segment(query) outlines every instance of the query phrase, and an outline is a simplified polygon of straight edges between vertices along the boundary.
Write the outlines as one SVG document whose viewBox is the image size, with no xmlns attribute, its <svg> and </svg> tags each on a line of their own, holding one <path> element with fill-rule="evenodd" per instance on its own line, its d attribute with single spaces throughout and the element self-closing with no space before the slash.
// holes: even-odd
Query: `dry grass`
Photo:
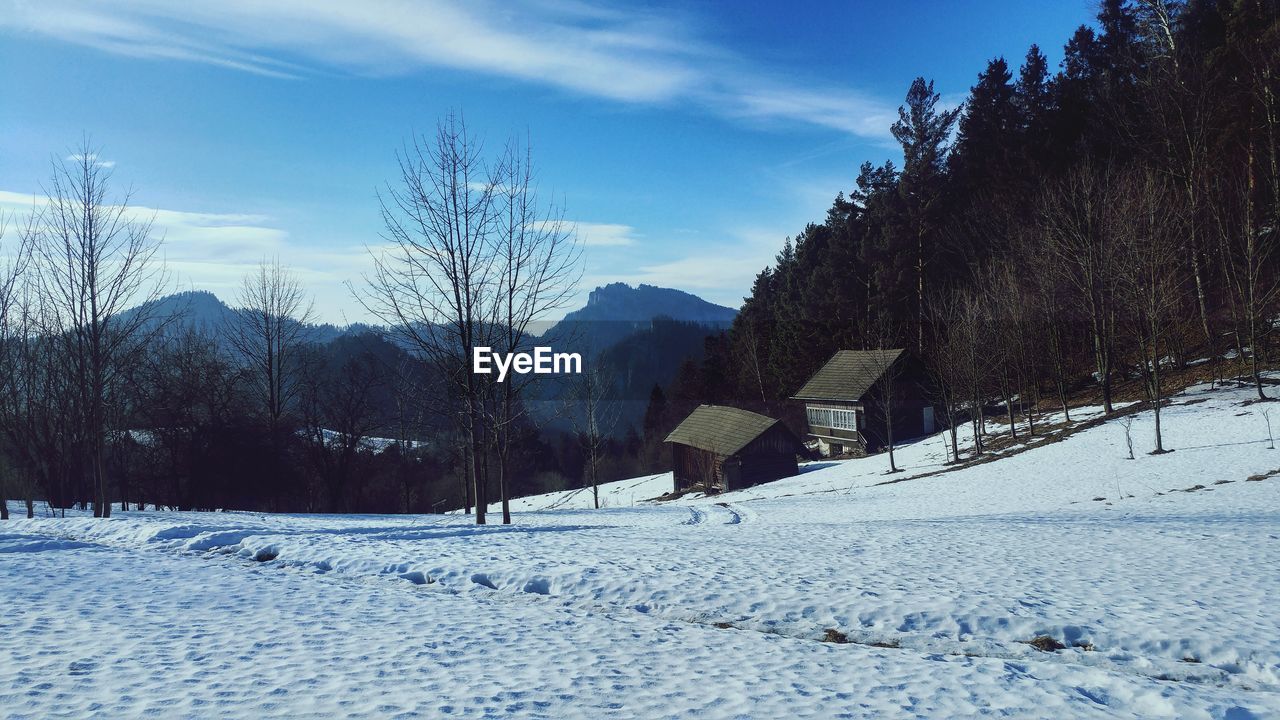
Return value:
<svg viewBox="0 0 1280 720">
<path fill-rule="evenodd" d="M 1065 645 L 1054 638 L 1046 635 L 1041 635 L 1024 642 L 1043 652 L 1054 652 L 1060 650 L 1065 649 Z"/>
</svg>

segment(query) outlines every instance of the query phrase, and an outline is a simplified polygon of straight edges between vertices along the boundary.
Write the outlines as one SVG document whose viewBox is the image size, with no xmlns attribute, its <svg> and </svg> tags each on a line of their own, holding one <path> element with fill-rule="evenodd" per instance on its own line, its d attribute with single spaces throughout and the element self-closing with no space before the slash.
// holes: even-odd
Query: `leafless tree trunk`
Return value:
<svg viewBox="0 0 1280 720">
<path fill-rule="evenodd" d="M 568 410 L 587 457 L 586 469 L 588 481 L 592 487 L 594 508 L 599 509 L 599 461 L 618 418 L 620 409 L 615 399 L 610 383 L 598 359 L 583 369 L 582 373 L 572 380 L 568 401 L 571 405 Z"/>
<path fill-rule="evenodd" d="M 1117 186 L 1105 172 L 1086 163 L 1069 173 L 1065 179 L 1047 189 L 1042 195 L 1039 210 L 1039 223 L 1048 240 L 1047 248 L 1064 283 L 1074 290 L 1073 301 L 1088 324 L 1092 339 L 1094 362 L 1105 411 L 1112 412 L 1112 377 L 1114 358 L 1116 305 L 1121 277 L 1118 266 L 1118 244 L 1115 231 L 1116 209 L 1122 202 Z"/>
<path fill-rule="evenodd" d="M 527 351 L 531 345 L 529 331 L 532 323 L 565 308 L 571 299 L 581 275 L 580 264 L 581 252 L 574 230 L 564 219 L 562 209 L 554 205 L 543 206 L 539 200 L 536 174 L 527 141 L 523 147 L 513 140 L 508 146 L 496 173 L 497 181 L 495 189 L 496 223 L 494 238 L 498 286 L 492 321 L 498 335 L 497 349 L 505 353 Z M 511 374 L 499 385 L 496 407 L 491 419 L 497 458 L 498 483 L 504 524 L 510 524 L 510 456 L 514 426 L 524 415 L 523 399 L 525 392 L 538 376 Z"/>
<path fill-rule="evenodd" d="M 897 362 L 902 350 L 891 347 L 898 341 L 898 332 L 886 314 L 882 313 L 872 328 L 866 342 L 873 371 L 878 379 L 872 387 L 872 392 L 883 415 L 890 473 L 898 472 L 895 459 L 895 442 L 893 429 L 894 417 L 893 412 L 898 381 L 903 364 Z"/>
<path fill-rule="evenodd" d="M 283 420 L 295 405 L 300 388 L 299 354 L 304 341 L 304 326 L 312 320 L 312 309 L 299 280 L 276 259 L 262 262 L 257 269 L 243 278 L 235 312 L 224 329 L 224 335 L 250 368 L 272 449 L 271 460 L 278 475 L 283 443 Z M 278 505 L 279 496 L 272 500 Z"/>
<path fill-rule="evenodd" d="M 1124 247 L 1124 274 L 1123 294 L 1138 345 L 1141 349 L 1141 359 L 1149 396 L 1153 405 L 1155 432 L 1153 454 L 1164 453 L 1161 419 L 1162 388 L 1161 381 L 1161 363 L 1167 354 L 1172 315 L 1182 303 L 1182 275 L 1178 270 L 1180 248 L 1179 240 L 1185 228 L 1185 205 L 1175 201 L 1166 183 L 1150 170 L 1136 169 L 1123 176 L 1125 204 L 1120 209 L 1124 222 L 1119 235 Z"/>
<path fill-rule="evenodd" d="M 518 376 L 507 378 L 508 386 L 496 388 L 491 376 L 477 375 L 470 366 L 475 347 L 491 347 L 495 352 L 512 351 L 528 341 L 528 325 L 567 304 L 578 278 L 579 253 L 575 235 L 555 206 L 540 206 L 530 154 L 513 141 L 493 168 L 484 167 L 480 143 L 468 132 L 463 118 L 451 114 L 439 123 L 434 138 L 416 140 L 399 155 L 400 179 L 382 198 L 385 237 L 392 247 L 376 254 L 367 288 L 357 294 L 363 305 L 434 366 L 452 387 L 460 411 L 449 414 L 459 419 L 468 457 L 464 464 L 469 485 L 474 491 L 477 524 L 484 524 L 487 505 L 487 438 L 492 438 L 498 451 L 497 467 L 506 523 L 510 521 L 508 484 L 510 431 L 522 413 L 520 395 L 527 383 Z"/>
<path fill-rule="evenodd" d="M 1238 347 L 1243 363 L 1248 352 L 1250 373 L 1259 399 L 1267 399 L 1261 379 L 1260 353 L 1263 337 L 1270 326 L 1269 317 L 1275 306 L 1280 285 L 1280 279 L 1272 268 L 1272 255 L 1275 248 L 1277 232 L 1274 228 L 1261 229 L 1256 216 L 1254 155 L 1249 151 L 1243 160 L 1244 167 L 1234 172 L 1225 172 L 1216 187 L 1218 191 L 1211 205 L 1215 221 L 1214 227 L 1223 250 L 1221 259 L 1229 297 L 1237 327 Z"/>
<path fill-rule="evenodd" d="M 262 262 L 257 269 L 243 278 L 236 300 L 237 308 L 223 331 L 226 338 L 252 369 L 260 400 L 260 407 L 273 438 L 279 430 L 283 418 L 299 391 L 299 356 L 306 324 L 313 321 L 312 307 L 300 282 L 294 274 L 276 259 Z"/>
<path fill-rule="evenodd" d="M 424 392 L 416 381 L 417 362 L 407 359 L 397 367 L 394 377 L 395 387 L 394 397 L 395 409 L 395 439 L 398 446 L 398 473 L 403 497 L 402 512 L 409 513 L 413 504 L 413 490 L 420 480 L 414 470 L 416 462 L 415 437 L 424 425 L 424 403 L 422 399 Z M 469 515 L 469 505 L 466 509 Z"/>
<path fill-rule="evenodd" d="M 963 333 L 960 324 L 960 295 L 954 292 L 935 298 L 930 304 L 930 336 L 924 360 L 945 415 L 950 437 L 950 452 L 953 463 L 959 461 L 957 424 L 960 404 L 959 396 L 964 380 L 962 363 L 965 349 L 962 345 Z"/>
<path fill-rule="evenodd" d="M 399 184 L 389 185 L 381 201 L 388 249 L 373 252 L 374 268 L 357 296 L 367 309 L 434 366 L 455 389 L 466 456 L 466 480 L 473 489 L 477 524 L 486 524 L 487 492 L 478 469 L 482 448 L 484 379 L 471 371 L 473 348 L 492 345 L 492 310 L 502 269 L 492 236 L 497 222 L 497 175 L 485 172 L 479 142 L 468 132 L 462 117 L 451 114 L 439 123 L 434 138 L 416 140 L 399 154 Z"/>
<path fill-rule="evenodd" d="M 69 373 L 78 389 L 78 422 L 83 434 L 83 471 L 90 481 L 95 516 L 108 517 L 111 511 L 104 461 L 109 416 L 122 369 L 128 367 L 151 337 L 160 332 L 160 322 L 149 309 L 167 289 L 167 276 L 158 253 L 161 242 L 153 236 L 151 220 L 138 219 L 128 206 L 129 195 L 114 201 L 109 199 L 110 165 L 99 161 L 97 153 L 86 140 L 67 160 L 56 163 L 44 202 L 33 224 L 34 271 L 40 292 L 48 301 Z"/>
<path fill-rule="evenodd" d="M 985 430 L 984 403 L 987 390 L 987 376 L 989 368 L 986 355 L 987 338 L 986 333 L 987 326 L 986 311 L 980 298 L 972 292 L 957 293 L 951 324 L 952 346 L 956 356 L 955 360 L 958 386 L 969 407 L 973 437 L 973 456 L 980 456 L 984 449 L 983 437 Z"/>
<path fill-rule="evenodd" d="M 1052 381 L 1057 398 L 1064 415 L 1064 421 L 1070 424 L 1070 410 L 1067 397 L 1067 366 L 1064 331 L 1068 321 L 1061 307 L 1060 291 L 1052 271 L 1038 244 L 1028 242 L 1026 249 L 1032 256 L 1026 259 L 1032 267 L 1031 275 L 1034 289 L 1034 304 L 1039 316 L 1038 324 L 1042 329 L 1048 363 L 1051 369 Z M 1028 234 L 1028 241 L 1040 238 Z"/>
<path fill-rule="evenodd" d="M 17 393 L 15 374 L 17 369 L 12 361 L 11 344 L 16 341 L 15 334 L 22 331 L 17 326 L 16 298 L 19 281 L 23 274 L 30 259 L 27 233 L 19 236 L 18 246 L 0 269 L 0 398 L 14 398 Z M 9 519 L 7 503 L 11 484 L 8 480 L 14 470 L 5 460 L 4 454 L 0 453 L 0 519 Z M 0 413 L 0 443 L 11 436 L 9 424 L 15 420 L 9 413 Z M 8 229 L 8 218 L 0 213 L 0 257 L 4 257 L 5 245 L 3 241 Z M 0 399 L 0 407 L 9 404 Z M 4 444 L 0 444 L 1 452 Z"/>
<path fill-rule="evenodd" d="M 743 322 L 742 326 L 744 345 L 744 364 L 758 390 L 762 407 L 767 408 L 768 404 L 760 355 L 760 338 L 753 322 Z"/>
<path fill-rule="evenodd" d="M 1200 328 L 1211 353 L 1215 353 L 1216 339 L 1208 315 L 1204 261 L 1205 250 L 1201 222 L 1212 144 L 1217 130 L 1214 126 L 1215 98 L 1208 92 L 1214 80 L 1206 76 L 1208 65 L 1191 50 L 1179 44 L 1176 29 L 1186 5 L 1168 0 L 1138 0 L 1135 7 L 1137 17 L 1152 45 L 1148 50 L 1149 61 L 1146 72 L 1141 74 L 1139 85 L 1141 104 L 1149 111 L 1144 115 L 1154 131 L 1152 141 L 1140 143 L 1139 151 L 1149 154 L 1176 183 L 1185 204 L 1187 215 L 1178 272 L 1189 266 Z"/>
</svg>

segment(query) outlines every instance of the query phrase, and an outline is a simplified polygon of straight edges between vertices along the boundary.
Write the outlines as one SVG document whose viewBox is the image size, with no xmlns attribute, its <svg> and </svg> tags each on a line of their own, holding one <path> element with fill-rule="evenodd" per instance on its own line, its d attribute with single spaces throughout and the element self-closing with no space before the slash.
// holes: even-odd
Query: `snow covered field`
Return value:
<svg viewBox="0 0 1280 720">
<path fill-rule="evenodd" d="M 1116 420 L 998 461 L 938 474 L 944 459 L 941 437 L 925 439 L 897 453 L 905 472 L 886 477 L 884 457 L 812 465 L 796 478 L 714 498 L 644 503 L 669 488 L 669 476 L 638 478 L 604 487 L 607 509 L 586 511 L 590 491 L 573 491 L 517 501 L 515 526 L 474 527 L 465 516 L 268 516 L 240 513 L 124 513 L 105 522 L 88 518 L 11 520 L 0 534 L 0 717 L 103 716 L 648 717 L 1097 717 L 1260 718 L 1280 715 L 1280 476 L 1248 480 L 1280 468 L 1280 451 L 1269 449 L 1262 405 L 1246 403 L 1250 391 L 1192 388 L 1163 414 L 1168 455 L 1150 456 L 1150 413 L 1139 414 L 1131 428 L 1138 459 L 1128 461 L 1123 428 Z M 1033 648 L 1034 638 L 1051 638 L 1062 649 Z"/>
</svg>

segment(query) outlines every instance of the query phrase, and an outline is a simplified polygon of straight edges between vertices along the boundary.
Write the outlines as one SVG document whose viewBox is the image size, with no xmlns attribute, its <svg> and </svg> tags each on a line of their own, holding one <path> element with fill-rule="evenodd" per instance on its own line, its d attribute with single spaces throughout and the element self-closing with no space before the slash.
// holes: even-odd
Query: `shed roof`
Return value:
<svg viewBox="0 0 1280 720">
<path fill-rule="evenodd" d="M 749 411 L 732 407 L 712 405 L 700 405 L 666 437 L 665 441 L 689 446 L 726 456 L 732 455 L 741 450 L 780 421 Z"/>
<path fill-rule="evenodd" d="M 860 402 L 868 391 L 901 356 L 904 351 L 900 348 L 883 350 L 838 350 L 830 360 L 817 371 L 792 398 L 796 400 L 810 400 Z"/>
</svg>

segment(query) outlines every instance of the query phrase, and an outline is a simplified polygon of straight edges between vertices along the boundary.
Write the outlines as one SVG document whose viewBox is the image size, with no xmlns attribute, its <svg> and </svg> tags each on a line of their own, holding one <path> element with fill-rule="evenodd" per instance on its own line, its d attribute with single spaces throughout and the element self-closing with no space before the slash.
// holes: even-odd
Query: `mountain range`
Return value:
<svg viewBox="0 0 1280 720">
<path fill-rule="evenodd" d="M 639 424 L 650 389 L 656 384 L 670 386 L 684 361 L 702 359 L 706 336 L 730 327 L 737 311 L 707 301 L 684 291 L 644 284 L 633 287 L 623 283 L 612 283 L 590 291 L 586 306 L 568 313 L 537 340 L 539 345 L 549 345 L 559 352 L 580 352 L 587 367 L 599 367 L 609 381 L 619 408 L 615 432 L 620 435 Z M 220 330 L 235 320 L 235 310 L 208 291 L 187 291 L 160 298 L 145 308 L 151 318 L 178 318 L 175 325 L 221 338 Z M 573 378 L 561 378 L 546 388 L 534 414 L 550 425 L 569 430 L 569 421 L 560 409 Z M 361 336 L 377 328 L 360 324 L 343 327 L 326 324 L 306 324 L 300 334 L 306 341 L 327 346 L 341 338 L 363 343 Z"/>
</svg>

